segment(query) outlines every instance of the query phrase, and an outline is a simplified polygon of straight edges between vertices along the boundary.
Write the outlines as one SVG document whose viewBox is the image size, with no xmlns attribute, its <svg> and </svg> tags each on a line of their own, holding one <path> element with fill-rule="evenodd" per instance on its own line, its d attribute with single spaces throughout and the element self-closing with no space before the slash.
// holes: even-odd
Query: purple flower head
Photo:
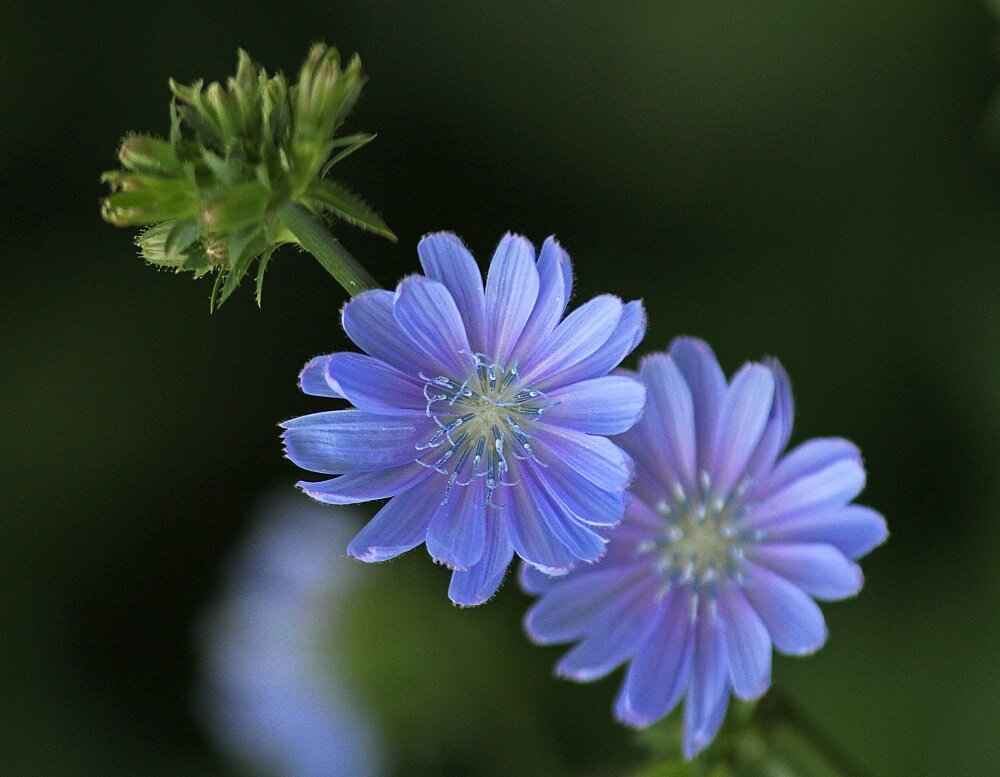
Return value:
<svg viewBox="0 0 1000 777">
<path fill-rule="evenodd" d="M 883 517 L 871 509 L 849 504 L 864 487 L 865 474 L 857 448 L 840 438 L 811 439 L 782 456 L 791 431 L 793 407 L 788 378 L 778 361 L 745 365 L 728 384 L 710 348 L 701 340 L 677 339 L 668 353 L 645 357 L 639 374 L 648 391 L 648 406 L 642 421 L 616 440 L 634 457 L 636 470 L 625 518 L 611 534 L 608 552 L 601 562 L 554 579 L 522 567 L 522 586 L 541 597 L 526 615 L 526 628 L 533 640 L 544 644 L 580 641 L 558 662 L 558 674 L 585 682 L 605 675 L 624 662 L 630 662 L 615 705 L 616 717 L 632 726 L 645 727 L 666 715 L 684 698 L 684 754 L 690 759 L 712 741 L 724 720 L 730 693 L 748 701 L 763 695 L 770 683 L 772 645 L 781 653 L 805 656 L 822 647 L 828 633 L 815 599 L 834 600 L 856 595 L 864 582 L 856 561 L 888 536 Z"/>
<path fill-rule="evenodd" d="M 202 620 L 199 631 L 203 670 L 198 696 L 201 715 L 213 739 L 251 774 L 284 775 L 288 777 L 371 777 L 385 772 L 378 734 L 370 716 L 353 692 L 331 653 L 340 619 L 348 608 L 356 570 L 344 557 L 344 547 L 357 514 L 344 507 L 341 521 L 331 521 L 323 509 L 299 495 L 268 496 L 259 512 L 261 521 L 235 557 L 225 589 Z"/>
<path fill-rule="evenodd" d="M 562 319 L 573 287 L 569 257 L 554 238 L 546 239 L 536 263 L 534 247 L 523 237 L 507 234 L 496 248 L 485 286 L 474 258 L 455 234 L 439 233 L 424 238 L 417 248 L 425 274 L 406 277 L 393 292 L 378 290 L 359 294 L 343 308 L 343 327 L 363 353 L 337 353 L 312 359 L 299 379 L 305 393 L 347 399 L 355 408 L 311 414 L 283 424 L 287 457 L 305 469 L 339 477 L 299 485 L 316 500 L 336 504 L 391 498 L 351 543 L 347 552 L 364 561 L 386 561 L 425 542 L 432 558 L 454 570 L 448 596 L 459 605 L 476 605 L 488 599 L 497 589 L 514 553 L 548 574 L 564 573 L 579 561 L 593 562 L 604 554 L 607 530 L 619 523 L 625 508 L 625 489 L 633 474 L 632 459 L 605 436 L 626 432 L 642 414 L 646 389 L 631 377 L 608 374 L 636 347 L 646 328 L 641 302 L 624 303 L 609 294 L 594 298 Z"/>
</svg>

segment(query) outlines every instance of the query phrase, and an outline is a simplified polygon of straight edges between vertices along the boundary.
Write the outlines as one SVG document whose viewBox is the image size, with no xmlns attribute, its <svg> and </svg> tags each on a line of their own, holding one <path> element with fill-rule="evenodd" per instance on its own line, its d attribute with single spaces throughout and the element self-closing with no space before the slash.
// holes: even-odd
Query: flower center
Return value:
<svg viewBox="0 0 1000 777">
<path fill-rule="evenodd" d="M 742 497 L 749 485 L 746 481 L 724 498 L 713 498 L 710 479 L 703 473 L 698 494 L 689 494 L 679 482 L 675 481 L 670 488 L 670 493 L 656 503 L 655 509 L 667 522 L 661 534 L 644 544 L 640 549 L 658 554 L 657 564 L 673 581 L 698 587 L 708 586 L 720 577 L 738 577 L 740 563 L 744 557 L 743 546 L 752 539 L 749 531 L 742 527 L 740 520 L 746 512 Z"/>
<path fill-rule="evenodd" d="M 535 421 L 550 404 L 543 392 L 522 386 L 516 362 L 507 369 L 480 353 L 469 353 L 472 363 L 469 376 L 460 381 L 448 376 L 430 377 L 421 372 L 419 376 L 424 383 L 424 395 L 427 400 L 426 415 L 434 420 L 438 428 L 425 443 L 417 446 L 417 450 L 434 452 L 420 455 L 417 462 L 449 477 L 442 504 L 448 501 L 452 485 L 468 486 L 478 478 L 484 478 L 486 490 L 485 504 L 492 507 L 501 507 L 492 500 L 498 486 L 514 486 L 506 477 L 510 470 L 508 451 L 518 460 L 531 460 L 544 466 L 536 457 L 531 444 L 531 434 Z"/>
</svg>

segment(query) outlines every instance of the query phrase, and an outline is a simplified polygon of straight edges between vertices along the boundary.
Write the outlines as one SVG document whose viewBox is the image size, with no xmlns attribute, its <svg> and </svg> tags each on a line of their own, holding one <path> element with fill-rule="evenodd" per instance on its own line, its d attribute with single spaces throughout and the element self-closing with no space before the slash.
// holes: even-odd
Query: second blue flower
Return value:
<svg viewBox="0 0 1000 777">
<path fill-rule="evenodd" d="M 333 505 L 391 498 L 347 548 L 352 555 L 368 562 L 390 559 L 425 542 L 431 557 L 454 570 L 448 596 L 461 606 L 479 604 L 494 594 L 514 553 L 546 574 L 562 574 L 580 561 L 592 562 L 603 556 L 607 531 L 621 520 L 634 465 L 629 456 L 605 436 L 626 432 L 642 414 L 646 389 L 631 377 L 609 374 L 638 344 L 646 330 L 643 305 L 606 295 L 596 297 L 563 318 L 573 286 L 570 259 L 553 237 L 546 241 L 537 259 L 530 241 L 507 234 L 496 249 L 485 286 L 474 258 L 456 235 L 441 233 L 425 237 L 417 248 L 425 274 L 406 277 L 393 292 L 378 290 L 356 296 L 343 308 L 343 329 L 365 354 L 344 352 L 315 358 L 306 365 L 299 382 L 306 393 L 348 400 L 355 408 L 310 414 L 284 423 L 286 455 L 304 469 L 339 477 L 300 485 L 310 496 Z"/>
</svg>

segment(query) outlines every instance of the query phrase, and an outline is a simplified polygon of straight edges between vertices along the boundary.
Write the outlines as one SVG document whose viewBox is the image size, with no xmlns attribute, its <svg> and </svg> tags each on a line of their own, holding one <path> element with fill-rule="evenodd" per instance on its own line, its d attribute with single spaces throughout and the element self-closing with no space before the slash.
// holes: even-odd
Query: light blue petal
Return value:
<svg viewBox="0 0 1000 777">
<path fill-rule="evenodd" d="M 723 724 L 729 701 L 729 695 L 728 690 L 720 694 L 713 710 L 706 716 L 703 726 L 698 731 L 691 734 L 685 733 L 685 756 L 690 759 L 695 757 L 698 753 L 712 742 Z"/>
<path fill-rule="evenodd" d="M 661 474 L 661 484 L 676 479 L 692 494 L 698 483 L 696 468 L 696 431 L 693 400 L 690 390 L 681 372 L 670 357 L 661 353 L 643 358 L 640 369 L 640 375 L 648 390 L 646 414 L 636 430 L 646 452 L 642 459 L 654 462 L 653 469 Z"/>
<path fill-rule="evenodd" d="M 523 487 L 527 488 L 549 532 L 559 540 L 570 552 L 574 558 L 586 562 L 595 562 L 604 555 L 607 541 L 584 522 L 580 521 L 571 511 L 548 490 L 545 483 L 547 472 L 540 471 L 530 462 L 524 462 L 520 468 Z"/>
<path fill-rule="evenodd" d="M 635 348 L 642 339 L 646 330 L 646 314 L 641 301 L 632 301 L 624 305 L 620 319 L 608 338 L 589 355 L 566 367 L 543 378 L 538 384 L 539 388 L 546 390 L 556 386 L 568 385 L 578 381 L 604 376 L 617 367 Z"/>
<path fill-rule="evenodd" d="M 748 518 L 750 524 L 765 531 L 786 521 L 803 519 L 812 514 L 827 513 L 842 508 L 859 494 L 865 483 L 865 474 L 860 456 L 854 448 L 841 445 L 839 441 L 814 440 L 799 447 L 781 462 L 775 472 L 775 479 L 787 475 L 787 469 L 795 469 L 796 478 L 784 477 L 786 484 L 782 487 L 771 491 L 762 503 L 754 506 Z M 802 459 L 808 459 L 815 464 L 815 468 L 797 466 Z M 822 455 L 813 457 L 814 452 Z"/>
<path fill-rule="evenodd" d="M 533 595 L 540 595 L 548 591 L 557 581 L 562 580 L 564 576 L 551 576 L 531 565 L 522 561 L 518 566 L 518 581 L 521 587 L 524 592 Z"/>
<path fill-rule="evenodd" d="M 310 360 L 301 371 L 299 377 L 299 386 L 304 393 L 315 396 L 331 397 L 343 399 L 345 397 L 339 385 L 328 373 L 328 366 L 332 355 L 321 355 Z"/>
<path fill-rule="evenodd" d="M 509 537 L 517 554 L 523 559 L 550 574 L 557 574 L 567 571 L 577 561 L 577 557 L 554 535 L 546 518 L 538 506 L 529 486 L 520 482 L 524 476 L 519 467 L 513 466 L 509 475 L 519 482 L 519 486 L 500 489 L 494 498 L 503 500 L 503 512 L 508 522 Z"/>
<path fill-rule="evenodd" d="M 619 299 L 610 295 L 603 295 L 595 298 L 575 310 L 557 326 L 522 367 L 522 385 L 544 387 L 552 384 L 552 377 L 582 361 L 596 351 L 611 336 L 622 317 L 623 306 Z"/>
<path fill-rule="evenodd" d="M 562 657 L 556 666 L 556 673 L 560 676 L 582 682 L 589 682 L 603 677 L 633 655 L 638 647 L 656 624 L 654 611 L 658 604 L 655 595 L 659 580 L 647 574 L 633 587 L 616 600 L 580 643 Z"/>
<path fill-rule="evenodd" d="M 774 399 L 765 429 L 757 448 L 747 466 L 747 470 L 751 477 L 756 479 L 770 472 L 777 458 L 786 447 L 792 429 L 794 406 L 789 379 L 782 365 L 775 359 L 766 359 L 763 364 L 771 370 L 775 383 Z"/>
<path fill-rule="evenodd" d="M 287 421 L 283 424 L 285 431 L 283 437 L 287 457 L 304 469 L 325 474 L 337 474 L 354 471 L 367 471 L 399 466 L 415 459 L 414 445 L 427 434 L 427 420 L 418 416 L 380 415 L 351 409 L 312 414 Z"/>
<path fill-rule="evenodd" d="M 780 543 L 755 545 L 746 553 L 753 561 L 779 575 L 815 598 L 823 600 L 837 600 L 856 595 L 863 587 L 863 576 L 860 568 L 848 559 L 832 545 L 815 543 Z"/>
<path fill-rule="evenodd" d="M 815 652 L 825 643 L 827 632 L 822 613 L 812 598 L 790 582 L 762 567 L 748 563 L 744 565 L 746 581 L 743 592 L 760 617 L 767 629 L 774 645 L 782 653 L 794 655 L 807 655 Z"/>
<path fill-rule="evenodd" d="M 602 489 L 613 492 L 623 490 L 628 484 L 634 472 L 632 460 L 622 449 L 604 437 L 590 435 L 553 425 L 539 425 L 533 440 L 533 446 L 539 460 L 549 468 L 568 466 Z"/>
<path fill-rule="evenodd" d="M 418 244 L 417 250 L 425 275 L 432 280 L 442 283 L 449 291 L 463 320 L 470 345 L 474 351 L 484 351 L 486 347 L 485 326 L 485 297 L 481 272 L 476 261 L 459 237 L 450 232 L 440 232 L 425 236 Z"/>
<path fill-rule="evenodd" d="M 473 606 L 483 603 L 493 596 L 502 581 L 514 553 L 507 531 L 507 523 L 502 516 L 489 515 L 487 522 L 486 542 L 481 560 L 468 570 L 457 570 L 452 573 L 448 596 L 456 604 L 462 606 Z"/>
<path fill-rule="evenodd" d="M 510 356 L 535 306 L 539 291 L 539 275 L 535 263 L 535 254 L 533 245 L 521 236 L 507 234 L 500 242 L 494 254 L 488 274 L 486 288 L 486 352 L 502 366 L 506 366 Z"/>
<path fill-rule="evenodd" d="M 644 728 L 666 715 L 675 707 L 687 690 L 690 683 L 695 641 L 692 600 L 688 588 L 675 588 L 662 603 L 662 615 L 646 639 L 638 648 L 630 665 L 615 704 L 616 718 L 629 725 Z"/>
<path fill-rule="evenodd" d="M 416 345 L 395 320 L 393 313 L 395 295 L 390 291 L 379 289 L 364 292 L 354 297 L 343 306 L 342 325 L 346 333 L 357 346 L 370 355 L 387 363 L 408 374 L 414 375 L 426 365 L 415 364 Z"/>
<path fill-rule="evenodd" d="M 315 500 L 330 504 L 351 504 L 395 496 L 433 474 L 433 470 L 413 462 L 397 467 L 364 472 L 357 472 L 341 475 L 333 479 L 317 482 L 300 482 L 296 485 Z"/>
<path fill-rule="evenodd" d="M 733 378 L 721 409 L 713 447 L 713 465 L 710 471 L 714 496 L 724 498 L 744 475 L 748 464 L 759 443 L 769 416 L 774 396 L 774 379 L 770 370 L 760 364 L 746 364 Z"/>
<path fill-rule="evenodd" d="M 694 663 L 687 698 L 685 703 L 684 756 L 690 760 L 713 740 L 721 722 L 718 718 L 718 704 L 729 695 L 729 663 L 725 643 L 725 626 L 717 610 L 717 601 L 704 595 L 699 604 Z"/>
<path fill-rule="evenodd" d="M 556 501 L 562 505 L 579 520 L 591 525 L 603 527 L 616 526 L 620 521 L 625 510 L 626 494 L 622 491 L 609 492 L 599 487 L 582 475 L 567 467 L 551 467 L 543 471 L 540 479 L 549 495 Z"/>
<path fill-rule="evenodd" d="M 751 491 L 749 495 L 753 500 L 760 501 L 792 484 L 796 481 L 820 471 L 842 460 L 861 461 L 861 453 L 854 444 L 842 438 L 813 438 L 799 445 L 781 459 L 769 477 L 761 480 Z"/>
<path fill-rule="evenodd" d="M 526 614 L 524 624 L 526 632 L 532 640 L 539 644 L 553 644 L 569 642 L 582 638 L 595 629 L 600 622 L 625 599 L 634 599 L 638 591 L 646 590 L 642 583 L 650 578 L 648 565 L 635 563 L 627 565 L 601 565 L 591 568 L 584 568 L 564 576 L 549 577 L 536 570 L 527 583 L 535 588 L 537 583 L 544 585 L 544 594 Z"/>
<path fill-rule="evenodd" d="M 539 278 L 539 288 L 535 304 L 518 340 L 515 352 L 522 364 L 535 352 L 545 338 L 549 336 L 559 322 L 565 310 L 569 297 L 566 284 L 572 282 L 570 263 L 569 257 L 554 238 L 550 236 L 543 245 L 536 265 Z"/>
<path fill-rule="evenodd" d="M 355 537 L 348 546 L 348 554 L 365 562 L 379 562 L 393 558 L 415 547 L 424 541 L 428 525 L 443 496 L 446 480 L 442 477 L 429 477 L 411 489 L 391 499 Z"/>
<path fill-rule="evenodd" d="M 765 540 L 771 542 L 810 542 L 827 543 L 839 549 L 844 555 L 853 560 L 860 558 L 879 545 L 888 537 L 888 531 L 884 517 L 872 509 L 858 505 L 849 505 L 843 508 L 827 513 L 813 513 L 786 521 L 766 531 Z"/>
<path fill-rule="evenodd" d="M 468 569 L 477 563 L 482 557 L 486 540 L 486 507 L 481 478 L 465 486 L 453 485 L 448 496 L 448 501 L 441 504 L 431 520 L 426 539 L 428 552 L 437 561 L 453 569 Z"/>
<path fill-rule="evenodd" d="M 547 398 L 555 404 L 546 408 L 544 415 L 546 421 L 573 428 L 581 432 L 598 435 L 611 435 L 625 432 L 637 421 L 642 414 L 646 399 L 646 390 L 641 383 L 626 376 L 613 375 L 573 383 L 548 393 Z"/>
<path fill-rule="evenodd" d="M 419 350 L 419 354 L 411 354 L 411 361 L 416 355 L 418 367 L 422 361 L 436 368 L 438 372 L 451 377 L 462 377 L 471 372 L 473 362 L 469 355 L 471 351 L 461 316 L 451 295 L 443 285 L 420 276 L 411 276 L 401 281 L 397 288 L 393 308 L 393 314 L 399 327 L 407 333 Z"/>
<path fill-rule="evenodd" d="M 751 700 L 760 697 L 770 686 L 772 645 L 766 627 L 738 588 L 731 586 L 722 586 L 718 598 L 721 615 L 725 625 L 726 644 L 733 690 L 740 699 Z"/>
<path fill-rule="evenodd" d="M 425 411 L 427 403 L 423 393 L 423 383 L 378 359 L 362 354 L 343 352 L 331 355 L 328 365 L 329 375 L 339 386 L 345 397 L 360 410 L 380 414 L 395 414 L 399 412 Z"/>
<path fill-rule="evenodd" d="M 672 343 L 668 353 L 683 375 L 690 389 L 693 402 L 696 427 L 698 470 L 708 472 L 711 467 L 713 452 L 712 448 L 720 411 L 727 392 L 726 379 L 711 348 L 704 341 L 694 338 L 677 338 Z"/>
</svg>

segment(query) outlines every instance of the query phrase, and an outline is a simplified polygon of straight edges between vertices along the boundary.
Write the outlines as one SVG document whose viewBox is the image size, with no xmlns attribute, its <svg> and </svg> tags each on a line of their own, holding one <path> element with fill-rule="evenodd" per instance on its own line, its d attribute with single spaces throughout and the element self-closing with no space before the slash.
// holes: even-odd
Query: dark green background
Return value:
<svg viewBox="0 0 1000 777">
<path fill-rule="evenodd" d="M 779 355 L 791 374 L 799 407 L 794 438 L 844 434 L 865 452 L 870 484 L 861 500 L 886 513 L 893 538 L 864 564 L 869 582 L 859 599 L 826 607 L 832 639 L 814 659 L 777 659 L 776 676 L 817 720 L 875 775 L 993 775 L 1000 760 L 1000 577 L 1000 481 L 1000 168 L 985 121 L 999 77 L 994 20 L 980 2 L 930 1 L 643 3 L 277 3 L 63 4 L 41 1 L 4 8 L 0 91 L 2 452 L 0 751 L 5 776 L 223 775 L 235 773 L 211 751 L 190 712 L 196 662 L 191 623 L 218 588 L 221 561 L 239 542 L 259 493 L 298 474 L 281 456 L 276 421 L 322 407 L 296 391 L 296 372 L 311 355 L 346 347 L 337 322 L 344 294 L 314 263 L 288 250 L 272 261 L 259 311 L 247 284 L 215 316 L 208 313 L 209 282 L 153 271 L 137 258 L 128 234 L 99 220 L 99 178 L 125 131 L 167 131 L 167 79 L 221 78 L 232 72 L 239 45 L 268 67 L 293 73 L 314 39 L 362 53 L 371 81 L 347 129 L 378 131 L 379 139 L 337 171 L 379 208 L 401 239 L 396 246 L 342 227 L 343 240 L 385 285 L 416 268 L 415 243 L 428 230 L 453 229 L 484 259 L 508 228 L 540 241 L 554 231 L 575 260 L 579 300 L 604 291 L 645 299 L 652 323 L 641 352 L 664 348 L 675 334 L 698 334 L 713 343 L 727 371 L 763 354 Z M 450 774 L 571 773 L 589 765 L 613 775 L 630 739 L 608 708 L 617 680 L 582 688 L 546 677 L 559 651 L 528 648 L 518 629 L 525 601 L 509 581 L 494 604 L 469 613 L 448 608 L 444 575 L 419 554 L 393 565 L 369 568 L 364 658 L 352 667 L 399 743 L 407 774 Z M 378 676 L 372 653 L 382 648 L 392 675 Z M 471 717 L 460 738 L 449 726 Z"/>
</svg>

